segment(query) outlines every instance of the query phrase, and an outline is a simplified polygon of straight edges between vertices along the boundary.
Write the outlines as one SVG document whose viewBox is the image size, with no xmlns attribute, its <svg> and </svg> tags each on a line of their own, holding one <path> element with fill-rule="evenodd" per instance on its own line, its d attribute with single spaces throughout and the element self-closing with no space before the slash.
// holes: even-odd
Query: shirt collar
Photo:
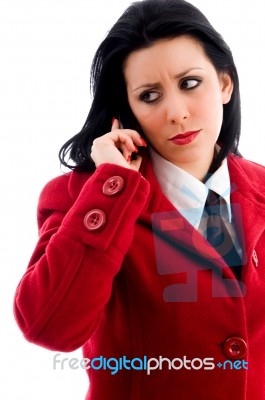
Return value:
<svg viewBox="0 0 265 400">
<path fill-rule="evenodd" d="M 180 212 L 194 227 L 198 227 L 202 217 L 203 210 L 209 189 L 214 191 L 223 197 L 227 205 L 227 209 L 229 221 L 231 222 L 230 188 L 230 180 L 227 162 L 227 159 L 224 160 L 219 168 L 203 183 L 193 176 L 177 166 L 162 157 L 153 149 L 149 148 L 155 175 L 160 185 L 162 191 L 171 202 Z M 217 152 L 219 149 L 217 146 Z"/>
</svg>

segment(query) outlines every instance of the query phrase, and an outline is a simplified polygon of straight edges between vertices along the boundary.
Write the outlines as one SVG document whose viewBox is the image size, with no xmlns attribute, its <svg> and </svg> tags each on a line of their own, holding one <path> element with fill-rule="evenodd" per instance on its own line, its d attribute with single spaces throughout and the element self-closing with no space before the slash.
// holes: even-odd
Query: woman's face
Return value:
<svg viewBox="0 0 265 400">
<path fill-rule="evenodd" d="M 188 171 L 191 165 L 206 165 L 208 169 L 213 157 L 214 147 L 221 129 L 223 114 L 223 104 L 229 102 L 234 87 L 229 74 L 218 74 L 198 41 L 189 36 L 181 36 L 173 39 L 160 40 L 148 48 L 132 52 L 127 58 L 124 64 L 124 73 L 127 89 L 129 104 L 148 141 L 161 156 Z"/>
</svg>

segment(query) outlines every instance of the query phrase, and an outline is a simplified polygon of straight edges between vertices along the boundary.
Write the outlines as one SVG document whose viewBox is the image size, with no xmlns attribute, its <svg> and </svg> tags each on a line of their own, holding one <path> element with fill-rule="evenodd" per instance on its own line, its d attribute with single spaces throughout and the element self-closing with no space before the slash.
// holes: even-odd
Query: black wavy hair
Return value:
<svg viewBox="0 0 265 400">
<path fill-rule="evenodd" d="M 91 171 L 96 168 L 90 156 L 91 148 L 94 139 L 110 131 L 113 116 L 121 116 L 124 127 L 135 129 L 140 128 L 128 104 L 126 88 L 123 72 L 123 63 L 130 53 L 138 49 L 147 48 L 160 39 L 172 38 L 182 35 L 190 35 L 200 42 L 204 50 L 217 72 L 225 72 L 230 75 L 234 86 L 232 96 L 229 102 L 223 106 L 223 121 L 218 141 L 221 145 L 221 149 L 214 162 L 217 167 L 229 153 L 238 154 L 238 145 L 240 136 L 241 120 L 240 95 L 238 75 L 231 51 L 222 37 L 213 27 L 201 11 L 191 4 L 183 0 L 145 0 L 132 3 L 125 11 L 108 33 L 96 52 L 92 63 L 90 84 L 93 97 L 92 104 L 87 119 L 81 131 L 65 143 L 59 151 L 59 157 L 61 164 L 77 171 Z M 74 161 L 74 165 L 69 163 Z"/>
</svg>

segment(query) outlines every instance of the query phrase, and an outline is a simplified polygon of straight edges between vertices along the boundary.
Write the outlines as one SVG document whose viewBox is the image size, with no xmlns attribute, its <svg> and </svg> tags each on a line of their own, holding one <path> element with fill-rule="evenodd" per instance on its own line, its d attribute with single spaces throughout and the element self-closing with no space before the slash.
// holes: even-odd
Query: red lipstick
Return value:
<svg viewBox="0 0 265 400">
<path fill-rule="evenodd" d="M 195 131 L 190 131 L 178 134 L 169 140 L 178 145 L 185 145 L 190 143 L 198 136 L 201 131 L 202 130 L 199 130 Z"/>
</svg>

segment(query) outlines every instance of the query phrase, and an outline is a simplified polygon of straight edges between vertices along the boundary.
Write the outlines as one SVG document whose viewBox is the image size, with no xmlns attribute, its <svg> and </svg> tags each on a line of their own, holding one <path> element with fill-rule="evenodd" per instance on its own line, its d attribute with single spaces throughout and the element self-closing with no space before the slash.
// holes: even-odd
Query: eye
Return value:
<svg viewBox="0 0 265 400">
<path fill-rule="evenodd" d="M 182 80 L 180 84 L 180 88 L 183 90 L 189 90 L 193 89 L 197 87 L 202 83 L 202 79 L 201 79 L 194 77 L 190 77 Z"/>
<path fill-rule="evenodd" d="M 146 91 L 146 92 L 141 93 L 139 97 L 140 101 L 147 103 L 151 103 L 156 101 L 157 100 L 161 97 L 161 94 L 155 91 Z"/>
</svg>

